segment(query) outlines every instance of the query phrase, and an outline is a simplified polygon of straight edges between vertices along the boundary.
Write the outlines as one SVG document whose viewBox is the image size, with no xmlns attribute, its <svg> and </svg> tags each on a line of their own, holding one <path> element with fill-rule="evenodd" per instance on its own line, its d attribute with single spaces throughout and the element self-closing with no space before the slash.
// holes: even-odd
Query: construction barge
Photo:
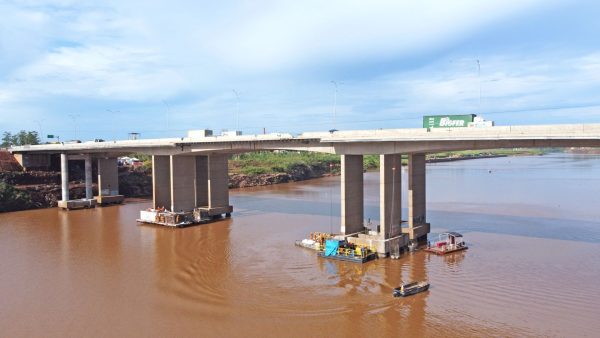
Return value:
<svg viewBox="0 0 600 338">
<path fill-rule="evenodd" d="M 214 212 L 205 208 L 196 208 L 191 212 L 172 212 L 163 208 L 159 208 L 155 209 L 151 208 L 140 211 L 140 218 L 135 221 L 142 223 L 153 224 L 172 227 L 176 227 L 180 228 L 189 226 L 209 223 L 222 218 L 222 214 L 221 211 L 224 211 L 225 217 L 230 217 L 232 208 L 230 207 L 225 210 L 218 210 Z"/>
<path fill-rule="evenodd" d="M 364 263 L 378 258 L 378 254 L 372 248 L 348 242 L 344 239 L 335 238 L 334 234 L 316 233 L 311 233 L 311 238 L 300 241 L 296 241 L 294 245 L 313 250 L 317 252 L 317 256 L 326 259 L 336 260 L 357 263 Z"/>
</svg>

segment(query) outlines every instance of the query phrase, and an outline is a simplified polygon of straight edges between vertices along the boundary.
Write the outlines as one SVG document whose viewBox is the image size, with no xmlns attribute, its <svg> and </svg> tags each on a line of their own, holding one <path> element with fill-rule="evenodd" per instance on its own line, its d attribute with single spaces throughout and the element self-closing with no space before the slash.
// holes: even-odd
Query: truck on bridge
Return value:
<svg viewBox="0 0 600 338">
<path fill-rule="evenodd" d="M 482 116 L 481 118 L 475 114 L 463 114 L 461 115 L 429 115 L 423 117 L 423 128 L 445 128 L 468 127 L 490 127 L 494 126 L 494 121 L 485 121 Z"/>
</svg>

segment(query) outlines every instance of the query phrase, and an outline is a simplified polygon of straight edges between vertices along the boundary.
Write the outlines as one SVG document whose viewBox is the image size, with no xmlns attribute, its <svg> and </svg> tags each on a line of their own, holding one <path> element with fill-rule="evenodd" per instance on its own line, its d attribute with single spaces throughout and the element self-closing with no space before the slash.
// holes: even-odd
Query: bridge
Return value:
<svg viewBox="0 0 600 338">
<path fill-rule="evenodd" d="M 133 153 L 152 154 L 153 208 L 165 206 L 172 211 L 188 212 L 200 208 L 211 215 L 229 215 L 233 209 L 229 202 L 228 183 L 228 155 L 256 151 L 281 150 L 321 152 L 341 155 L 341 216 L 340 233 L 349 236 L 348 241 L 375 246 L 380 255 L 389 253 L 392 247 L 405 247 L 409 242 L 424 243 L 431 228 L 426 218 L 426 188 L 425 154 L 448 151 L 507 148 L 562 147 L 600 147 L 600 124 L 565 125 L 503 126 L 478 128 L 390 129 L 320 132 L 308 132 L 295 136 L 284 134 L 191 137 L 98 142 L 66 143 L 13 147 L 9 149 L 25 168 L 48 165 L 53 157 L 60 156 L 61 169 L 62 197 L 59 206 L 67 209 L 82 203 L 91 205 L 118 202 L 123 198 L 118 191 L 117 157 Z M 363 193 L 363 155 L 380 154 L 380 228 L 377 234 L 364 234 Z M 86 200 L 69 200 L 68 178 L 69 160 L 85 160 Z M 401 200 L 401 155 L 408 155 L 408 212 L 406 224 L 402 227 Z M 98 161 L 98 196 L 92 196 L 92 161 Z"/>
</svg>

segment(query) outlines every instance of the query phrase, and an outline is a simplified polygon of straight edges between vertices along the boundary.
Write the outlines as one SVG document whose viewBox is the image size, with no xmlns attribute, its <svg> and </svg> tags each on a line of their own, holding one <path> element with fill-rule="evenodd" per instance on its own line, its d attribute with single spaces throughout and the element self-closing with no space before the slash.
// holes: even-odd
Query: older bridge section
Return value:
<svg viewBox="0 0 600 338">
<path fill-rule="evenodd" d="M 358 234 L 348 240 L 373 244 L 381 254 L 387 254 L 393 246 L 404 246 L 410 241 L 425 242 L 430 229 L 426 216 L 426 192 L 425 154 L 448 151 L 503 148 L 540 147 L 600 147 L 600 124 L 581 124 L 577 125 L 554 125 L 427 129 L 388 129 L 326 132 L 310 132 L 295 136 L 284 134 L 241 136 L 218 136 L 74 143 L 16 147 L 10 149 L 25 167 L 50 162 L 50 156 L 60 154 L 62 179 L 62 200 L 58 206 L 68 208 L 76 203 L 111 203 L 122 199 L 118 191 L 117 157 L 135 152 L 152 155 L 153 167 L 153 205 L 173 211 L 187 211 L 200 208 L 212 215 L 230 214 L 233 207 L 229 204 L 227 159 L 230 154 L 269 150 L 288 150 L 332 153 L 341 155 L 341 219 L 340 230 L 343 235 Z M 363 192 L 363 157 L 367 154 L 380 154 L 380 228 L 378 234 L 364 235 Z M 69 200 L 68 171 L 69 160 L 85 160 L 86 198 L 83 202 Z M 405 153 L 408 157 L 408 213 L 406 222 L 402 222 L 401 197 L 401 157 Z M 97 161 L 99 194 L 93 199 L 91 161 Z"/>
</svg>

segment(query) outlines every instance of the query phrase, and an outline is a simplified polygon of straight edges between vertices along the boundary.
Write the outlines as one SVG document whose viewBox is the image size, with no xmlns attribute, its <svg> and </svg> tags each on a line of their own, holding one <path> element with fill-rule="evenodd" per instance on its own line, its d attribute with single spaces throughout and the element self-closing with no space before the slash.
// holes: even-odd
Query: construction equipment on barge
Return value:
<svg viewBox="0 0 600 338">
<path fill-rule="evenodd" d="M 358 263 L 365 263 L 374 259 L 378 258 L 377 253 L 369 247 L 349 243 L 345 240 L 333 239 L 327 239 L 325 242 L 325 249 L 317 253 L 318 256 L 323 258 Z"/>
<path fill-rule="evenodd" d="M 317 251 L 317 256 L 330 259 L 360 263 L 365 263 L 378 257 L 377 253 L 372 248 L 365 246 L 347 242 L 345 239 L 339 239 L 334 234 L 317 232 L 313 232 L 308 239 L 297 240 L 294 245 L 301 247 Z"/>
<path fill-rule="evenodd" d="M 428 252 L 434 253 L 438 255 L 443 255 L 451 253 L 468 249 L 468 248 L 463 238 L 462 234 L 455 232 L 447 232 L 439 235 L 439 240 L 432 245 L 430 242 L 424 250 Z"/>
</svg>

